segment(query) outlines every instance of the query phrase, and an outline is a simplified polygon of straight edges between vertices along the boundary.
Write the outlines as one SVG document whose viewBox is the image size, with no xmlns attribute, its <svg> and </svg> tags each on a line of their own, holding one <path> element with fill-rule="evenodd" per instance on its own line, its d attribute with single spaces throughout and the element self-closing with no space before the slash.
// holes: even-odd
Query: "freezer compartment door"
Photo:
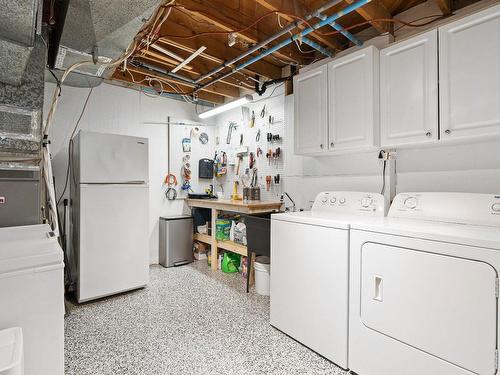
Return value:
<svg viewBox="0 0 500 375">
<path fill-rule="evenodd" d="M 128 136 L 81 131 L 76 140 L 80 144 L 77 148 L 80 160 L 80 183 L 148 183 L 148 140 L 144 138 L 132 137 Z"/>
<path fill-rule="evenodd" d="M 149 229 L 148 218 L 148 188 L 142 185 L 81 185 L 80 196 L 80 237 L 78 298 L 79 302 L 97 298 L 145 286 L 148 282 L 149 258 L 148 233 Z"/>
<path fill-rule="evenodd" d="M 495 374 L 495 360 L 497 323 L 496 270 L 487 263 L 404 248 L 373 243 L 366 243 L 362 246 L 361 283 L 361 320 L 366 327 L 423 352 L 477 374 Z"/>
</svg>

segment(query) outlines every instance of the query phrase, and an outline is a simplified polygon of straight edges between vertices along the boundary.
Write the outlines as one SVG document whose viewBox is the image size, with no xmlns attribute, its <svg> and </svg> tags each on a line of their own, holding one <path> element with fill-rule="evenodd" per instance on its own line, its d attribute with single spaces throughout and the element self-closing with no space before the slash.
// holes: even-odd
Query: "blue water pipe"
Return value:
<svg viewBox="0 0 500 375">
<path fill-rule="evenodd" d="M 328 49 L 323 47 L 317 43 L 305 37 L 302 37 L 302 42 L 317 50 L 323 54 L 329 57 L 333 57 L 334 55 L 334 53 Z"/>
<path fill-rule="evenodd" d="M 370 2 L 372 0 L 360 0 L 350 5 L 338 12 L 326 18 L 320 22 L 312 26 L 305 29 L 301 32 L 292 36 L 292 37 L 286 39 L 276 45 L 256 56 L 250 59 L 234 68 L 233 72 L 241 70 L 254 63 L 286 46 L 295 41 L 324 26 L 329 25 L 335 22 L 335 21 L 343 16 L 352 12 Z"/>
<path fill-rule="evenodd" d="M 343 16 L 352 12 L 370 2 L 372 0 L 359 0 L 336 13 L 326 18 L 320 22 L 312 26 L 305 29 L 301 32 L 292 36 L 292 37 L 286 39 L 276 45 L 232 69 L 232 70 L 195 88 L 193 92 L 197 92 L 211 85 L 216 82 L 226 78 L 252 64 L 271 54 L 297 40 L 307 35 L 315 30 L 327 25 L 330 25 Z M 233 60 L 237 60 L 253 52 L 252 48 L 241 56 Z M 215 70 L 217 72 L 224 68 L 229 63 L 225 63 Z M 283 35 L 284 33 L 289 32 L 287 28 L 281 30 L 279 35 Z M 297 27 L 297 21 L 288 26 L 292 28 Z M 336 0 L 328 3 L 328 7 L 333 5 L 331 3 L 341 2 Z M 318 15 L 323 9 L 321 11 L 317 11 L 317 13 L 310 17 L 317 17 Z M 204 79 L 208 76 L 198 77 Z M 210 71 L 210 75 L 214 73 Z M 274 41 L 274 36 L 272 37 Z"/>
<path fill-rule="evenodd" d="M 335 22 L 332 22 L 330 25 L 332 28 L 338 31 L 344 36 L 356 45 L 358 46 L 362 46 L 363 45 L 363 41 L 362 41 L 351 33 L 343 28 L 342 26 Z M 327 16 L 321 13 L 318 13 L 317 16 L 319 19 L 323 20 L 327 18 Z"/>
</svg>

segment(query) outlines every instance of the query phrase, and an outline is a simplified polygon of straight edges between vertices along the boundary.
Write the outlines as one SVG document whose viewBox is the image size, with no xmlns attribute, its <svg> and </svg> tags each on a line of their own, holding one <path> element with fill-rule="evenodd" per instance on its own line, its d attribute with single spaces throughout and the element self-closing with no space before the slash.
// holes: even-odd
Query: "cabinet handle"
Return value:
<svg viewBox="0 0 500 375">
<path fill-rule="evenodd" d="M 324 145 L 322 144 L 320 144 L 320 148 L 323 149 L 324 147 Z"/>
<path fill-rule="evenodd" d="M 331 142 L 330 145 L 330 147 L 334 147 L 334 142 Z"/>
<path fill-rule="evenodd" d="M 431 132 L 427 132 L 426 135 L 427 137 L 431 137 L 432 135 L 432 133 Z"/>
<path fill-rule="evenodd" d="M 450 129 L 446 129 L 445 132 L 445 134 L 450 135 L 451 134 L 451 130 Z"/>
</svg>

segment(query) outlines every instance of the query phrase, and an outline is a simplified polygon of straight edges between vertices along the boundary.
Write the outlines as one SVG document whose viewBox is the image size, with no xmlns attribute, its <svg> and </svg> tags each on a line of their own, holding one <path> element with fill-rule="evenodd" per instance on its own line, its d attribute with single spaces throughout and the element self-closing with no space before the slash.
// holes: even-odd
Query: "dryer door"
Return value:
<svg viewBox="0 0 500 375">
<path fill-rule="evenodd" d="M 361 318 L 366 327 L 455 365 L 478 374 L 495 374 L 496 333 L 497 327 L 496 271 L 491 265 L 477 261 L 373 243 L 365 243 L 362 248 L 361 283 Z"/>
</svg>

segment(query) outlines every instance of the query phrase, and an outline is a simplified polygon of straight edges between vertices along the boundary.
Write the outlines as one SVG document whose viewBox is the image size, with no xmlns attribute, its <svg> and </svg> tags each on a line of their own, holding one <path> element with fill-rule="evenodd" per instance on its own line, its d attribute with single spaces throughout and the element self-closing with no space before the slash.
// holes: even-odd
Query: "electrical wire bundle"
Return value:
<svg viewBox="0 0 500 375">
<path fill-rule="evenodd" d="M 167 191 L 166 189 L 165 195 L 168 200 L 175 200 L 177 197 L 177 191 L 175 187 L 178 184 L 176 176 L 173 174 L 169 173 L 165 178 L 164 182 L 167 186 Z"/>
</svg>

